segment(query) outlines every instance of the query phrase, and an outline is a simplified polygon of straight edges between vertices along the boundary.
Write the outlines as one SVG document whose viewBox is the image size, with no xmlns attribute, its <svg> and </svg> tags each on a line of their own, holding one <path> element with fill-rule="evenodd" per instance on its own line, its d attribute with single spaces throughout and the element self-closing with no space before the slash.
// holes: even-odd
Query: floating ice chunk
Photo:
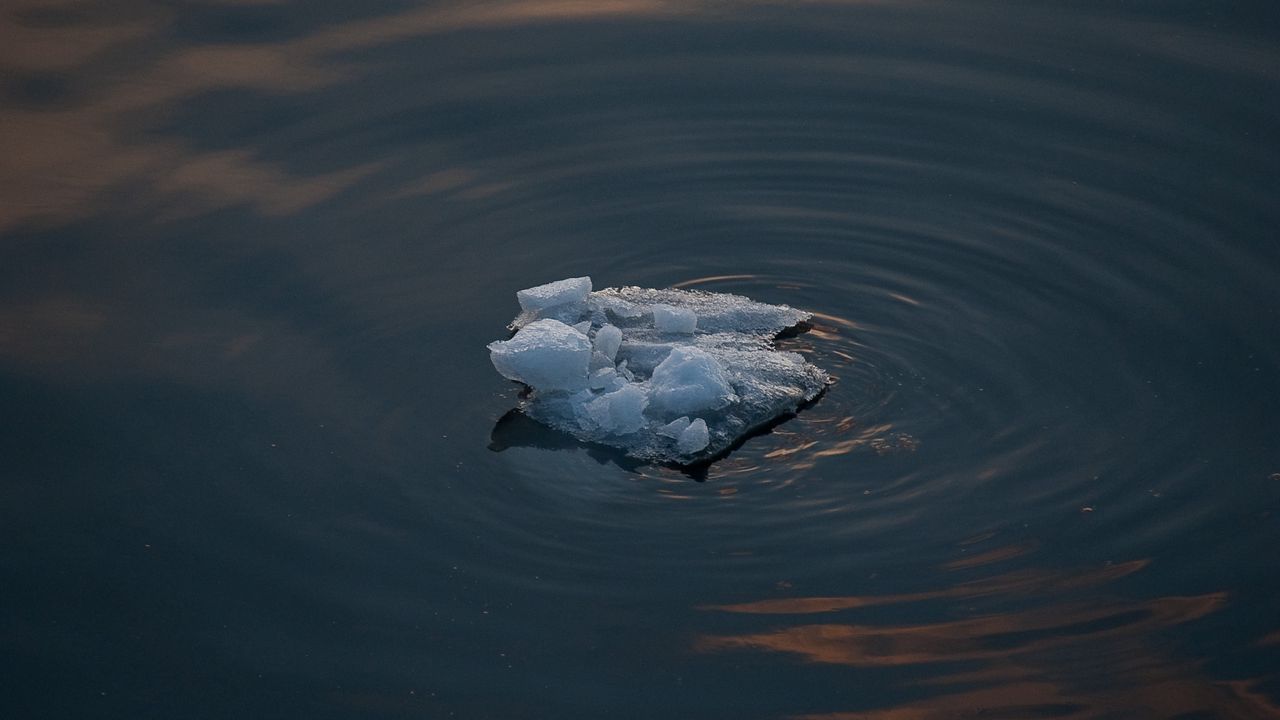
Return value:
<svg viewBox="0 0 1280 720">
<path fill-rule="evenodd" d="M 691 420 L 686 416 L 682 416 L 665 425 L 659 427 L 655 430 L 659 434 L 672 439 L 678 439 L 683 431 L 689 427 Z"/>
<path fill-rule="evenodd" d="M 564 306 L 577 305 L 584 303 L 592 288 L 590 277 L 578 277 L 558 281 L 518 291 L 517 298 L 522 310 L 528 313 L 541 313 L 550 309 Z"/>
<path fill-rule="evenodd" d="M 613 288 L 592 292 L 590 277 L 554 282 L 518 293 L 522 312 L 510 325 L 518 332 L 509 340 L 489 344 L 492 362 L 502 375 L 532 387 L 520 404 L 527 416 L 583 440 L 612 445 L 637 458 L 685 464 L 717 456 L 742 436 L 818 397 L 831 379 L 799 354 L 774 350 L 773 340 L 780 331 L 803 324 L 811 315 L 783 305 L 768 305 L 733 295 L 692 291 Z"/>
<path fill-rule="evenodd" d="M 623 334 L 620 329 L 612 325 L 606 324 L 597 331 L 594 340 L 594 346 L 596 350 L 606 357 L 612 362 L 616 359 L 617 354 L 622 342 Z"/>
<path fill-rule="evenodd" d="M 691 310 L 684 308 L 679 308 L 663 304 L 657 304 L 652 307 L 655 326 L 658 331 L 664 333 L 691 334 L 695 331 L 697 324 L 697 315 Z"/>
<path fill-rule="evenodd" d="M 650 392 L 655 411 L 673 416 L 720 409 L 736 400 L 736 396 L 720 363 L 705 351 L 693 346 L 676 346 L 652 373 Z"/>
<path fill-rule="evenodd" d="M 642 388 L 635 384 L 628 384 L 618 390 L 595 398 L 587 404 L 587 410 L 590 417 L 598 426 L 599 431 L 612 435 L 623 435 L 635 432 L 648 425 L 643 413 L 650 400 Z"/>
<path fill-rule="evenodd" d="M 491 360 L 498 372 L 504 376 L 542 390 L 571 390 L 586 387 L 588 365 L 591 357 L 591 344 L 586 335 L 563 323 L 553 319 L 537 321 L 523 327 L 509 340 L 490 343 Z"/>
<path fill-rule="evenodd" d="M 677 441 L 677 449 L 681 454 L 688 455 L 698 452 L 707 447 L 710 438 L 707 424 L 703 418 L 696 418 L 680 434 Z"/>
</svg>

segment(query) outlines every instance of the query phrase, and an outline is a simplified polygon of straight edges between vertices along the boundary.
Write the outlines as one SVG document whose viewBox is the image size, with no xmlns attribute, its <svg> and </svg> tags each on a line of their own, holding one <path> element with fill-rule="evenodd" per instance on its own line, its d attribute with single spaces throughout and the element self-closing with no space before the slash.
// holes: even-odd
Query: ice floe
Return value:
<svg viewBox="0 0 1280 720">
<path fill-rule="evenodd" d="M 716 457 L 749 432 L 793 411 L 819 395 L 830 381 L 826 373 L 795 353 L 775 350 L 772 342 L 779 333 L 807 322 L 811 314 L 783 305 L 769 305 L 731 294 L 624 287 L 594 291 L 588 276 L 557 281 L 517 292 L 521 312 L 511 324 L 512 338 L 488 344 L 492 363 L 501 375 L 531 388 L 521 407 L 531 418 L 582 440 L 616 447 L 638 459 L 689 464 Z"/>
</svg>

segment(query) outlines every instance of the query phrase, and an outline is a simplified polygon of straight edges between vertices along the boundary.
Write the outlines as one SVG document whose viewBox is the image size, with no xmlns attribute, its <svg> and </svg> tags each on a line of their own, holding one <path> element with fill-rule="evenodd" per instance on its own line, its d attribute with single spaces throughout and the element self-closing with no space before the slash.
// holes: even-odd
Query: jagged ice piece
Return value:
<svg viewBox="0 0 1280 720">
<path fill-rule="evenodd" d="M 530 313 L 535 313 L 569 305 L 579 305 L 585 301 L 592 288 L 591 279 L 587 276 L 556 281 L 517 292 L 517 299 L 523 311 Z"/>
<path fill-rule="evenodd" d="M 502 375 L 530 386 L 532 391 L 521 401 L 524 412 L 534 419 L 583 440 L 616 446 L 635 458 L 686 464 L 718 455 L 745 434 L 813 400 L 831 380 L 799 354 L 774 350 L 772 342 L 778 333 L 810 319 L 809 313 L 782 305 L 768 305 L 735 295 L 694 291 L 611 288 L 593 292 L 590 277 L 553 282 L 516 293 L 523 312 L 510 324 L 516 334 L 509 340 L 489 344 L 492 362 Z"/>
<path fill-rule="evenodd" d="M 494 366 L 503 376 L 546 391 L 579 389 L 586 386 L 588 365 L 591 357 L 591 344 L 586 335 L 556 319 L 537 320 L 523 327 L 509 340 L 490 343 L 488 347 Z"/>
<path fill-rule="evenodd" d="M 677 441 L 677 450 L 683 454 L 693 454 L 705 448 L 709 443 L 709 433 L 707 423 L 701 418 L 696 418 L 680 434 Z"/>
<path fill-rule="evenodd" d="M 651 401 L 657 411 L 670 416 L 687 415 L 700 412 L 720 409 L 737 400 L 722 364 L 704 350 L 690 346 L 679 346 L 672 349 L 667 356 L 653 371 L 650 384 Z"/>
<path fill-rule="evenodd" d="M 611 362 L 615 360 L 619 349 L 621 345 L 623 336 L 622 331 L 615 326 L 606 324 L 597 331 L 594 340 L 594 346 L 596 350 L 604 356 Z"/>
<path fill-rule="evenodd" d="M 649 402 L 647 395 L 640 387 L 634 384 L 628 384 L 612 392 L 596 397 L 587 403 L 587 414 L 596 425 L 594 429 L 609 435 L 625 435 L 636 432 L 647 425 L 647 420 L 644 415 L 644 411 Z"/>
<path fill-rule="evenodd" d="M 683 416 L 671 422 L 656 429 L 656 432 L 666 437 L 674 439 L 678 439 L 683 431 L 689 427 L 691 421 L 687 416 Z"/>
</svg>

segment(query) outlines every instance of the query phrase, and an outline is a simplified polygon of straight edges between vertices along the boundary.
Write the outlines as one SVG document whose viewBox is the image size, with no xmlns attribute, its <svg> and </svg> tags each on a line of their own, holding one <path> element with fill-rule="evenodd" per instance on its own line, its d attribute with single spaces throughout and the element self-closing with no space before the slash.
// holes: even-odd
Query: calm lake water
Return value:
<svg viewBox="0 0 1280 720">
<path fill-rule="evenodd" d="M 952 718 L 1277 718 L 1280 714 L 1280 16 L 1273 2 L 752 2 L 649 0 L 461 2 L 8 2 L 0 11 L 0 716 L 8 718 L 630 718 L 885 720 Z M 589 273 L 597 286 L 680 287 L 732 292 L 815 311 L 813 331 L 784 341 L 838 378 L 822 400 L 699 474 L 635 463 L 508 417 L 520 389 L 494 373 L 483 345 L 505 335 L 518 288 Z"/>
</svg>

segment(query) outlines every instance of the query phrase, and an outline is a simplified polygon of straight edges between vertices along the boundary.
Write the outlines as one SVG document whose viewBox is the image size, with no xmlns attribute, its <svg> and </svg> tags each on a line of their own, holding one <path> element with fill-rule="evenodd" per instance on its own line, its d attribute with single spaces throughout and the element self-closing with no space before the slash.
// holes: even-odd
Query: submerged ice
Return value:
<svg viewBox="0 0 1280 720">
<path fill-rule="evenodd" d="M 782 331 L 804 323 L 811 315 L 784 305 L 768 305 L 735 295 L 694 291 L 612 288 L 593 292 L 588 276 L 557 281 L 517 292 L 521 312 L 511 324 L 516 333 L 508 340 L 489 343 L 492 363 L 501 375 L 531 387 L 522 407 L 531 418 L 583 440 L 614 446 L 637 458 L 688 464 L 717 455 L 750 431 L 788 413 L 816 397 L 829 382 L 828 375 L 798 354 L 775 350 L 771 341 Z"/>
</svg>

